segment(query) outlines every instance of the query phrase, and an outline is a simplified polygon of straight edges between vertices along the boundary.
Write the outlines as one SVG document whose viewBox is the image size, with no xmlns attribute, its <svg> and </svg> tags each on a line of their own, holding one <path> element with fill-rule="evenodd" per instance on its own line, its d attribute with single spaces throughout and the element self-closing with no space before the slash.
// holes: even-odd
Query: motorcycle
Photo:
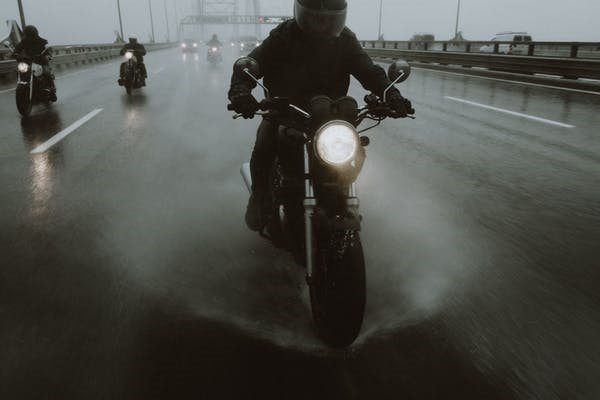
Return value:
<svg viewBox="0 0 600 400">
<path fill-rule="evenodd" d="M 121 67 L 121 70 L 124 71 L 123 75 L 119 81 L 120 85 L 125 87 L 127 94 L 131 95 L 133 90 L 142 88 L 145 84 L 144 81 L 144 77 L 140 69 L 137 58 L 133 51 L 127 51 L 124 56 L 125 60 Z"/>
<path fill-rule="evenodd" d="M 390 106 L 386 99 L 388 91 L 395 85 L 406 80 L 411 72 L 409 64 L 404 61 L 396 61 L 389 68 L 388 75 L 392 83 L 385 91 L 382 98 L 372 94 L 365 96 L 366 105 L 360 109 L 355 98 L 345 97 L 334 101 L 324 95 L 311 99 L 309 111 L 305 111 L 284 98 L 270 97 L 269 90 L 255 77 L 259 75 L 259 66 L 255 60 L 247 57 L 238 60 L 233 68 L 265 89 L 266 98 L 259 103 L 257 114 L 279 126 L 277 156 L 269 174 L 270 198 L 268 202 L 271 210 L 265 230 L 261 234 L 272 241 L 275 246 L 292 252 L 298 262 L 306 267 L 313 319 L 319 336 L 328 345 L 334 348 L 344 348 L 352 344 L 360 333 L 363 321 L 366 301 L 366 276 L 364 254 L 360 236 L 362 217 L 359 212 L 359 201 L 356 184 L 366 158 L 365 149 L 371 141 L 363 133 L 378 126 L 388 117 L 401 118 Z M 244 164 L 241 172 L 249 191 L 252 184 L 249 164 Z M 373 126 L 360 130 L 359 125 L 368 120 L 374 121 Z M 234 110 L 230 103 L 228 110 Z M 234 120 L 242 116 L 235 115 Z"/>
<path fill-rule="evenodd" d="M 49 104 L 57 101 L 55 88 L 45 77 L 43 71 L 42 59 L 49 61 L 53 58 L 51 48 L 47 48 L 38 56 L 33 57 L 26 54 L 21 54 L 17 55 L 17 70 L 18 76 L 16 92 L 16 105 L 20 114 L 25 117 L 31 113 L 33 105 L 42 103 Z"/>
<path fill-rule="evenodd" d="M 208 48 L 207 59 L 207 60 L 211 65 L 215 66 L 223 61 L 223 59 L 220 48 L 215 46 Z"/>
</svg>

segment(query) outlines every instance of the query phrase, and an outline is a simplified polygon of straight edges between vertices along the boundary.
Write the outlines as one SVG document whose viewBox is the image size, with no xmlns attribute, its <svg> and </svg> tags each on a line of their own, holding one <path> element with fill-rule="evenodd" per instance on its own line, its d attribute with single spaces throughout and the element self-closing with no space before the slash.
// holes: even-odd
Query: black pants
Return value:
<svg viewBox="0 0 600 400">
<path fill-rule="evenodd" d="M 277 153 L 278 125 L 270 121 L 263 120 L 260 125 L 257 132 L 257 136 L 250 164 L 253 185 L 252 186 L 252 192 L 266 192 L 268 189 L 269 172 L 276 157 Z"/>
<path fill-rule="evenodd" d="M 48 89 L 52 90 L 56 90 L 54 79 L 55 81 L 55 77 L 51 68 L 50 65 L 46 64 L 47 65 L 42 65 L 43 69 L 43 76 Z"/>
</svg>

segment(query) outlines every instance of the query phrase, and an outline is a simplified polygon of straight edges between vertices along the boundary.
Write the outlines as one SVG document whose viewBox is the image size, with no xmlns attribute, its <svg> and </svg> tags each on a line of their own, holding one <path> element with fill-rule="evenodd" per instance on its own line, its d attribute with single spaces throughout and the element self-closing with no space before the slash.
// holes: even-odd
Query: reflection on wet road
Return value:
<svg viewBox="0 0 600 400">
<path fill-rule="evenodd" d="M 594 399 L 600 397 L 600 294 L 600 181 L 599 96 L 417 70 L 402 91 L 415 102 L 419 117 L 414 121 L 388 121 L 372 134 L 367 163 L 360 183 L 368 273 L 368 305 L 364 329 L 355 347 L 344 352 L 329 351 L 314 337 L 303 273 L 287 254 L 278 251 L 243 227 L 246 193 L 237 171 L 249 156 L 257 121 L 233 121 L 225 109 L 230 64 L 211 69 L 200 56 L 183 56 L 176 50 L 149 55 L 148 68 L 153 72 L 148 87 L 129 98 L 115 83 L 116 64 L 108 64 L 59 80 L 60 101 L 50 109 L 38 108 L 28 120 L 18 118 L 11 92 L 1 93 L 0 207 L 0 398 L 30 399 L 331 398 L 350 399 Z M 30 151 L 100 107 L 103 111 L 45 153 L 32 155 Z M 364 93 L 356 84 L 351 90 L 360 100 Z"/>
</svg>

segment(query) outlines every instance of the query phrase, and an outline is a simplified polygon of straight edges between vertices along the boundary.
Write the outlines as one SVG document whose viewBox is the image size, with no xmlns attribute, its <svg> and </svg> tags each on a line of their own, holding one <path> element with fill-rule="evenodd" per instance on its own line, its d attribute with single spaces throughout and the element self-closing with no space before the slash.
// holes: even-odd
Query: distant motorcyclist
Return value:
<svg viewBox="0 0 600 400">
<path fill-rule="evenodd" d="M 374 63 L 361 46 L 353 32 L 345 26 L 347 11 L 347 0 L 295 0 L 295 18 L 281 24 L 272 31 L 266 40 L 248 55 L 260 64 L 261 75 L 272 96 L 287 97 L 294 104 L 306 106 L 315 95 L 327 95 L 334 100 L 347 95 L 351 75 L 357 78 L 364 87 L 381 97 L 384 91 L 391 83 L 382 68 Z M 268 173 L 277 153 L 277 142 L 278 126 L 264 119 L 260 125 L 251 161 L 252 191 L 246 213 L 246 223 L 251 230 L 259 231 L 265 226 L 268 213 Z M 256 84 L 244 78 L 243 74 L 234 72 L 228 96 L 235 110 L 246 118 L 252 118 L 258 109 L 258 103 L 251 93 Z M 395 87 L 388 91 L 387 99 L 394 110 L 402 117 L 414 113 L 411 102 L 404 98 Z"/>
<path fill-rule="evenodd" d="M 205 44 L 209 47 L 215 47 L 220 48 L 223 46 L 221 42 L 222 41 L 219 41 L 217 34 L 213 34 L 211 40 L 210 40 Z"/>
<path fill-rule="evenodd" d="M 143 80 L 143 86 L 145 86 L 145 81 L 148 77 L 146 67 L 144 63 L 144 57 L 147 53 L 146 49 L 142 44 L 138 42 L 138 37 L 132 34 L 129 38 L 129 42 L 125 44 L 122 48 L 120 52 L 121 56 L 125 55 L 126 52 L 132 51 L 137 60 L 137 64 L 142 74 Z M 120 73 L 119 85 L 123 85 L 125 72 L 125 64 L 121 64 Z"/>
<path fill-rule="evenodd" d="M 23 39 L 16 46 L 14 52 L 14 58 L 25 57 L 31 57 L 35 62 L 43 67 L 43 76 L 45 81 L 46 87 L 49 92 L 49 99 L 52 101 L 56 101 L 56 95 L 55 78 L 49 65 L 50 57 L 49 51 L 44 52 L 47 48 L 48 41 L 40 37 L 38 29 L 32 25 L 24 26 L 23 33 Z"/>
</svg>

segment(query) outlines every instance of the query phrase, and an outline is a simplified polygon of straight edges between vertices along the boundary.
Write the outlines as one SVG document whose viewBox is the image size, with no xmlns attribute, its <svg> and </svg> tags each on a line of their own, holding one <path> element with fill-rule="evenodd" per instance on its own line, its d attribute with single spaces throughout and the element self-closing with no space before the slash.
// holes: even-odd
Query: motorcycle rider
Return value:
<svg viewBox="0 0 600 400">
<path fill-rule="evenodd" d="M 119 54 L 122 56 L 128 51 L 133 51 L 134 55 L 137 60 L 137 64 L 142 74 L 143 79 L 142 86 L 146 86 L 147 72 L 143 57 L 148 53 L 145 48 L 142 44 L 138 42 L 137 36 L 131 35 L 129 38 L 129 42 L 124 45 Z M 125 63 L 122 63 L 120 70 L 120 78 L 118 82 L 121 87 L 124 83 L 125 67 L 126 69 Z"/>
<path fill-rule="evenodd" d="M 206 43 L 208 47 L 215 47 L 220 48 L 222 47 L 222 43 L 219 40 L 217 34 L 213 34 L 211 40 Z"/>
<path fill-rule="evenodd" d="M 50 59 L 48 54 L 41 55 L 47 48 L 48 41 L 40 37 L 38 29 L 32 25 L 24 26 L 23 33 L 23 38 L 16 46 L 14 52 L 15 57 L 25 55 L 34 59 L 36 63 L 43 67 L 43 76 L 47 87 L 45 90 L 49 91 L 49 98 L 52 102 L 57 100 L 55 83 L 54 81 L 55 77 L 49 64 Z"/>
<path fill-rule="evenodd" d="M 263 43 L 248 55 L 259 63 L 264 83 L 273 97 L 288 97 L 293 104 L 305 107 L 315 95 L 327 95 L 334 100 L 347 95 L 351 74 L 366 88 L 382 98 L 384 90 L 391 84 L 383 68 L 375 64 L 362 48 L 353 32 L 345 26 L 347 11 L 347 0 L 295 0 L 294 19 L 284 22 L 274 29 Z M 268 174 L 277 152 L 278 126 L 264 119 L 259 126 L 251 161 L 252 189 L 246 212 L 246 223 L 251 230 L 258 231 L 264 228 L 269 210 L 268 201 Z M 236 112 L 242 114 L 245 119 L 252 118 L 258 109 L 258 103 L 251 93 L 256 84 L 244 77 L 242 73 L 234 71 L 228 96 Z M 392 87 L 387 94 L 387 100 L 399 116 L 404 117 L 414 113 L 411 102 L 403 97 L 398 89 Z"/>
</svg>

